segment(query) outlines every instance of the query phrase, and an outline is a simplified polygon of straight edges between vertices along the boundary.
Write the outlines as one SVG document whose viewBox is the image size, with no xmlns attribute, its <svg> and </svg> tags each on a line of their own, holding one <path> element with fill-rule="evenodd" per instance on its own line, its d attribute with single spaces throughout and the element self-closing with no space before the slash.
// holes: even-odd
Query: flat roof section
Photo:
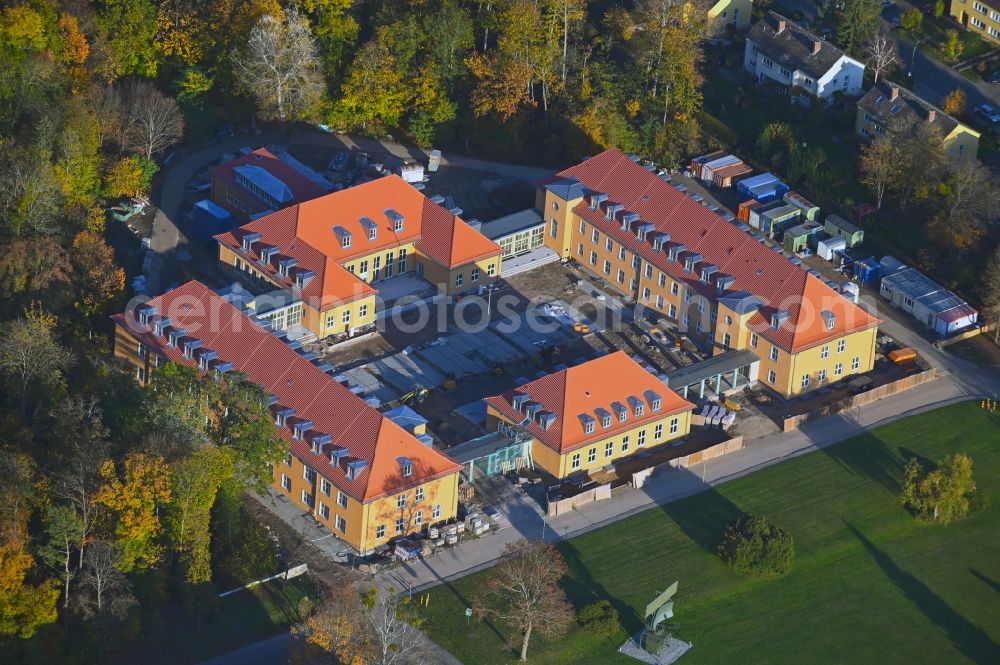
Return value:
<svg viewBox="0 0 1000 665">
<path fill-rule="evenodd" d="M 710 379 L 722 374 L 726 374 L 760 361 L 758 355 L 746 350 L 732 351 L 711 357 L 698 363 L 667 373 L 667 386 L 674 390 Z"/>
<path fill-rule="evenodd" d="M 497 241 L 501 238 L 532 228 L 543 225 L 544 221 L 539 210 L 532 208 L 519 211 L 482 224 L 481 231 L 487 238 Z"/>
</svg>

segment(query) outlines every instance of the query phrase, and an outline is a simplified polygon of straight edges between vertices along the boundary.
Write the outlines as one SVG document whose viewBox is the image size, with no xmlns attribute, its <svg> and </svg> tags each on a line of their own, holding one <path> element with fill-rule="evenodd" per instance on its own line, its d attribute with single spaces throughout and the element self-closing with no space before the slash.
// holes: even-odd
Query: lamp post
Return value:
<svg viewBox="0 0 1000 665">
<path fill-rule="evenodd" d="M 919 44 L 926 40 L 926 37 L 918 40 L 914 43 L 911 55 L 911 60 L 908 72 L 907 74 L 908 78 L 912 78 L 913 70 L 915 63 L 915 53 Z"/>
</svg>

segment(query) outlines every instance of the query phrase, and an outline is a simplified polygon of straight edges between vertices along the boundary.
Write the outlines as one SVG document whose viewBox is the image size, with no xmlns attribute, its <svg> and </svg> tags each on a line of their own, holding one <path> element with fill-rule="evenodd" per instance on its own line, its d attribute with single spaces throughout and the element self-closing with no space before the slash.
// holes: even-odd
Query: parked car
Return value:
<svg viewBox="0 0 1000 665">
<path fill-rule="evenodd" d="M 975 108 L 975 113 L 988 122 L 992 124 L 1000 123 L 1000 112 L 993 106 L 984 103 Z"/>
<path fill-rule="evenodd" d="M 986 81 L 992 84 L 996 85 L 1000 85 L 1000 70 L 998 70 L 993 72 L 986 77 Z"/>
</svg>

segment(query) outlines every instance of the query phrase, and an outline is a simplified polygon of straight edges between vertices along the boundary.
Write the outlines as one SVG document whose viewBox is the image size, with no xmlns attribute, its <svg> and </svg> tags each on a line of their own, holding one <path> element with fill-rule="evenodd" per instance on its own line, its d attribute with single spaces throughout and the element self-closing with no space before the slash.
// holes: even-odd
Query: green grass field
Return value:
<svg viewBox="0 0 1000 665">
<path fill-rule="evenodd" d="M 619 610 L 626 630 L 635 631 L 642 623 L 636 612 L 675 579 L 681 582 L 675 605 L 678 636 L 696 645 L 681 661 L 686 665 L 729 663 L 995 663 L 1000 653 L 1000 558 L 997 547 L 1000 524 L 1000 415 L 983 412 L 976 401 L 912 417 L 819 452 L 812 453 L 618 523 L 561 545 L 571 571 L 563 583 L 576 607 L 607 597 Z M 973 457 L 975 476 L 987 505 L 972 517 L 948 527 L 921 526 L 897 503 L 896 494 L 905 458 L 916 455 L 933 460 L 961 450 Z M 467 622 L 464 613 L 486 572 L 434 589 L 426 613 L 428 633 L 465 663 L 480 665 L 515 662 L 517 656 L 504 642 L 518 638 L 493 624 Z M 798 555 L 793 572 L 779 580 L 749 581 L 722 564 L 713 552 L 724 525 L 743 512 L 763 513 L 794 536 Z M 548 664 L 635 663 L 615 651 L 627 637 L 624 630 L 612 640 L 598 640 L 574 626 L 566 637 L 553 643 L 534 639 L 528 661 Z"/>
</svg>

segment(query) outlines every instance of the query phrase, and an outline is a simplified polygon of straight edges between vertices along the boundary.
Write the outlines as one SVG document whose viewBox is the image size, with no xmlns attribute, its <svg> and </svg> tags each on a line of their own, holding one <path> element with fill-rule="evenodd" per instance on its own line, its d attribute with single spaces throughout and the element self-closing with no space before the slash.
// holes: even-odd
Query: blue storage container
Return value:
<svg viewBox="0 0 1000 665">
<path fill-rule="evenodd" d="M 878 281 L 880 274 L 880 266 L 879 261 L 873 256 L 866 259 L 855 261 L 853 268 L 854 277 L 863 285 L 871 285 Z"/>
<path fill-rule="evenodd" d="M 211 239 L 215 235 L 231 230 L 235 221 L 233 214 L 209 200 L 204 200 L 196 203 L 193 210 L 193 228 L 194 234 L 201 243 Z"/>
</svg>

